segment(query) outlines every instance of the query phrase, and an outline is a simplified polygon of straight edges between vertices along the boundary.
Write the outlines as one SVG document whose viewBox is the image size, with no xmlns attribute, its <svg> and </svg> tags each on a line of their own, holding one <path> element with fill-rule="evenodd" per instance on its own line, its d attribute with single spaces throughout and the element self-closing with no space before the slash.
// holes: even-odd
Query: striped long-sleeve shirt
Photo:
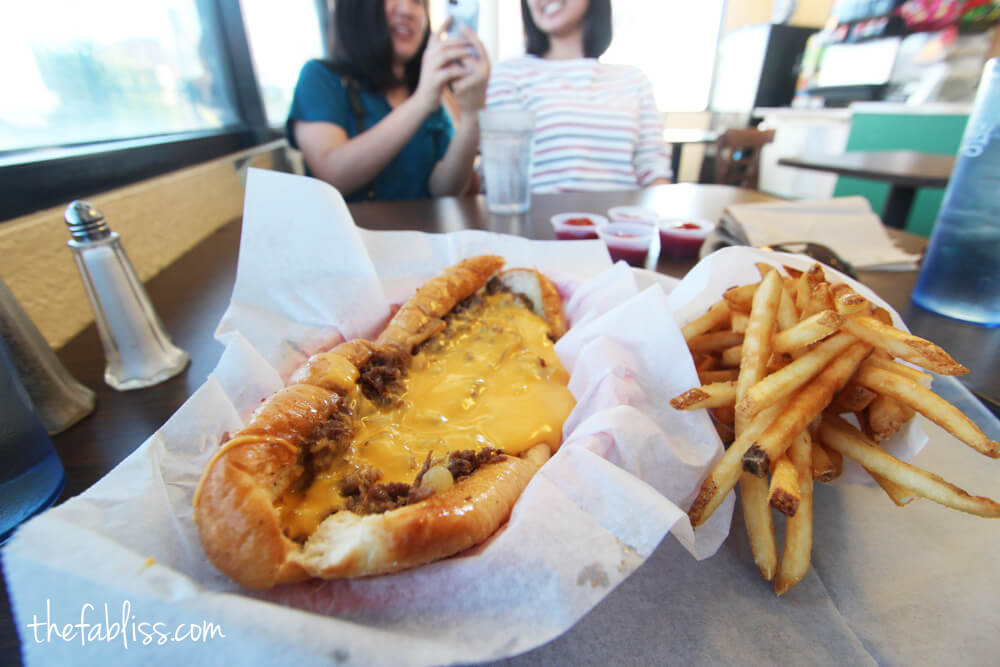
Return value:
<svg viewBox="0 0 1000 667">
<path fill-rule="evenodd" d="M 648 78 L 636 67 L 600 63 L 595 59 L 547 60 L 533 56 L 526 56 L 499 63 L 492 71 L 487 96 L 487 108 L 514 107 L 536 112 L 536 125 L 532 152 L 531 179 L 533 192 L 630 189 L 650 184 L 656 179 L 671 177 L 669 149 L 662 138 L 662 122 Z"/>
</svg>

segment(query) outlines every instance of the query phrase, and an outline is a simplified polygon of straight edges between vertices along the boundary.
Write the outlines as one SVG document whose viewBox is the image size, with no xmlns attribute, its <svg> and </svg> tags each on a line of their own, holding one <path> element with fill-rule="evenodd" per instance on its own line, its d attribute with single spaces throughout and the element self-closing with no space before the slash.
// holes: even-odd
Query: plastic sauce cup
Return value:
<svg viewBox="0 0 1000 667">
<path fill-rule="evenodd" d="M 659 231 L 662 252 L 672 257 L 690 257 L 697 256 L 702 245 L 707 236 L 716 227 L 713 222 L 704 220 L 682 219 L 661 219 L 657 224 Z"/>
<path fill-rule="evenodd" d="M 656 226 L 642 223 L 613 222 L 597 229 L 597 234 L 605 243 L 613 261 L 623 260 L 633 267 L 642 268 L 649 268 L 655 265 L 658 253 L 658 242 Z"/>
<path fill-rule="evenodd" d="M 568 212 L 555 215 L 550 218 L 557 239 L 562 240 L 597 239 L 597 229 L 608 224 L 608 220 L 603 216 L 580 212 Z"/>
</svg>

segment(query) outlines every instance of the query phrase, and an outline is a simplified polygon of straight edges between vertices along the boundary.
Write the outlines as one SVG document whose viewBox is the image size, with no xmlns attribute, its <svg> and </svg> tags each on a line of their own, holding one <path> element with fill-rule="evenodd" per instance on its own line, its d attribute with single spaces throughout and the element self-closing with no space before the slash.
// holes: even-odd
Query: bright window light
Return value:
<svg viewBox="0 0 1000 667">
<path fill-rule="evenodd" d="M 5 2 L 0 28 L 0 90 L 0 152 L 46 146 L 52 146 L 222 128 L 239 122 L 220 56 L 219 31 L 198 10 L 203 3 L 181 0 L 104 0 L 94 3 L 71 0 L 39 0 L 32 2 Z"/>
</svg>

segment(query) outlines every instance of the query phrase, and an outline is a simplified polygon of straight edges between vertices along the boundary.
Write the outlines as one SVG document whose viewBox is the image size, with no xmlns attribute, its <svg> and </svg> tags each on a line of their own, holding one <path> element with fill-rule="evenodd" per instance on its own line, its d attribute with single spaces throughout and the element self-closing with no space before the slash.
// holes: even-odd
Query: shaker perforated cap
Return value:
<svg viewBox="0 0 1000 667">
<path fill-rule="evenodd" d="M 65 212 L 64 218 L 73 240 L 81 242 L 95 241 L 107 238 L 111 235 L 111 231 L 102 213 L 95 207 L 83 200 L 75 200 L 69 204 Z"/>
</svg>

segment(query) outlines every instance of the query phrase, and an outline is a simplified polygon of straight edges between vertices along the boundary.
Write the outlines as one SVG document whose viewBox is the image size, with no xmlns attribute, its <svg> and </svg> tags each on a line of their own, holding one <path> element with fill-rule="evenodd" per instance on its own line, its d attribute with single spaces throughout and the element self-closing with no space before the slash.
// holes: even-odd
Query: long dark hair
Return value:
<svg viewBox="0 0 1000 667">
<path fill-rule="evenodd" d="M 590 0 L 584 19 L 584 56 L 590 58 L 598 58 L 606 51 L 612 40 L 612 19 L 611 0 Z M 521 0 L 522 13 L 527 53 L 538 56 L 544 56 L 550 48 L 550 43 L 548 35 L 539 29 L 533 20 L 527 0 Z"/>
<path fill-rule="evenodd" d="M 418 85 L 423 54 L 429 39 L 430 30 L 428 26 L 416 55 L 405 65 L 404 81 L 399 81 L 392 72 L 394 52 L 385 11 L 385 4 L 380 0 L 336 0 L 332 17 L 331 43 L 332 63 L 337 70 L 350 74 L 372 90 L 382 92 L 404 83 L 412 94 Z M 427 0 L 423 0 L 424 8 L 427 12 Z"/>
</svg>

